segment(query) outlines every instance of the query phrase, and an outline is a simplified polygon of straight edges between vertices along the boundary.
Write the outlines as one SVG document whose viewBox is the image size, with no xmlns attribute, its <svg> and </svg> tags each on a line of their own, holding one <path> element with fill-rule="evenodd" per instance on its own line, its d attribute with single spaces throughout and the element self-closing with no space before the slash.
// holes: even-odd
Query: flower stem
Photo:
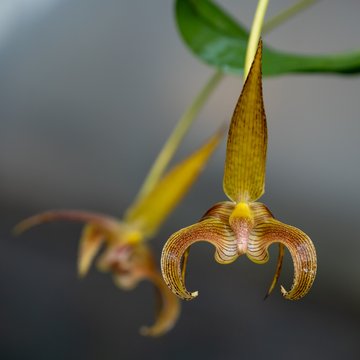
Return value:
<svg viewBox="0 0 360 360">
<path fill-rule="evenodd" d="M 165 169 L 172 158 L 179 145 L 202 108 L 213 91 L 217 86 L 223 77 L 225 75 L 220 71 L 216 71 L 211 77 L 194 100 L 192 104 L 188 107 L 179 120 L 176 126 L 164 145 L 161 151 L 156 159 L 145 180 L 137 196 L 137 201 L 147 195 L 153 188 L 163 174 Z"/>
<path fill-rule="evenodd" d="M 245 82 L 248 74 L 253 60 L 255 55 L 259 40 L 266 11 L 268 6 L 269 0 L 259 0 L 255 14 L 250 33 L 245 58 L 244 71 L 243 78 Z"/>
</svg>

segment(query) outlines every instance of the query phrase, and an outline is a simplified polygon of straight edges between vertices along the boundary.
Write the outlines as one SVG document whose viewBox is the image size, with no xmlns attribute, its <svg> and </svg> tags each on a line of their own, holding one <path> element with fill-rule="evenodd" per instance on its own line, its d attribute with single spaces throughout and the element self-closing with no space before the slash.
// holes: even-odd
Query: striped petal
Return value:
<svg viewBox="0 0 360 360">
<path fill-rule="evenodd" d="M 229 218 L 235 206 L 235 204 L 227 201 L 225 202 L 220 202 L 216 204 L 205 213 L 201 219 L 201 221 L 205 220 L 206 219 L 213 218 L 221 220 L 223 223 L 228 224 L 229 222 Z M 184 253 L 182 259 L 181 269 L 182 278 L 185 283 L 186 279 L 185 277 L 186 275 L 186 271 L 188 259 L 190 251 L 190 247 L 188 247 Z"/>
<path fill-rule="evenodd" d="M 270 219 L 274 219 L 273 215 L 270 211 L 264 204 L 259 202 L 255 202 L 250 205 L 250 207 L 254 215 L 255 220 L 256 224 L 264 223 Z M 279 251 L 278 255 L 277 264 L 274 276 L 266 294 L 264 300 L 271 294 L 277 283 L 281 272 L 282 264 L 284 253 L 284 245 L 281 243 L 279 243 Z"/>
<path fill-rule="evenodd" d="M 281 287 L 282 294 L 286 299 L 293 300 L 299 299 L 306 295 L 313 283 L 315 278 L 317 266 L 316 252 L 313 244 L 310 238 L 302 231 L 294 227 L 282 223 L 274 218 L 256 226 L 253 230 L 249 238 L 247 254 L 250 259 L 257 263 L 265 263 L 269 260 L 268 247 L 273 243 L 281 243 L 288 249 L 292 257 L 294 268 L 294 277 L 291 289 L 288 291 Z"/>
<path fill-rule="evenodd" d="M 229 130 L 227 144 L 225 167 L 223 183 L 224 192 L 230 199 L 236 202 L 248 202 L 257 200 L 264 192 L 265 176 L 265 168 L 267 144 L 267 127 L 263 101 L 261 71 L 262 44 L 260 40 L 258 47 L 253 63 L 239 99 L 234 111 Z"/>
<path fill-rule="evenodd" d="M 218 219 L 224 223 L 229 224 L 229 219 L 235 207 L 235 204 L 231 202 L 227 201 L 223 202 L 220 202 L 211 207 L 203 216 L 202 219 L 203 220 L 210 218 L 213 218 Z"/>
<path fill-rule="evenodd" d="M 216 249 L 215 256 L 215 260 L 222 264 L 232 263 L 238 257 L 236 240 L 234 234 L 228 225 L 216 218 L 208 218 L 198 223 L 183 229 L 175 233 L 169 238 L 164 247 L 162 252 L 161 263 L 162 272 L 165 282 L 176 295 L 185 300 L 190 300 L 197 296 L 199 292 L 189 292 L 185 286 L 185 281 L 182 276 L 182 259 L 188 248 L 195 243 L 203 241 L 211 243 Z"/>
<path fill-rule="evenodd" d="M 219 131 L 206 143 L 199 149 L 168 172 L 152 191 L 147 196 L 136 203 L 128 210 L 125 216 L 125 221 L 130 224 L 134 225 L 142 231 L 147 236 L 152 236 L 158 229 L 162 223 L 174 208 L 181 200 L 190 188 L 207 162 L 209 158 L 218 145 L 223 135 L 223 131 Z"/>
</svg>

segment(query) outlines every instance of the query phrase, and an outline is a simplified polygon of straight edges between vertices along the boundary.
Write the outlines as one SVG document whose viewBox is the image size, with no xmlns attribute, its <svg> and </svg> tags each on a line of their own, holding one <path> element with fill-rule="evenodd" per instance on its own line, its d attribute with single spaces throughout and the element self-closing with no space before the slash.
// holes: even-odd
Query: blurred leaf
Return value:
<svg viewBox="0 0 360 360">
<path fill-rule="evenodd" d="M 209 0 L 198 1 L 194 0 L 176 0 L 176 18 L 180 33 L 184 41 L 195 54 L 208 64 L 230 73 L 242 73 L 244 64 L 248 33 L 246 29 L 213 2 Z M 333 73 L 360 73 L 360 51 L 346 53 L 316 56 L 310 55 L 300 55 L 281 52 L 264 46 L 263 53 L 263 75 L 276 75 L 288 73 L 308 73 L 312 72 Z"/>
</svg>

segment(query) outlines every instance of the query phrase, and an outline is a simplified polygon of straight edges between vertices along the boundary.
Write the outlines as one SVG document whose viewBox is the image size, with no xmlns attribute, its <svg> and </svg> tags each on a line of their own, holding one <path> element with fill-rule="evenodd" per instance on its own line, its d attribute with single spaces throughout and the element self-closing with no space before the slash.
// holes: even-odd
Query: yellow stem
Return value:
<svg viewBox="0 0 360 360">
<path fill-rule="evenodd" d="M 268 6 L 269 0 L 259 0 L 255 14 L 250 33 L 245 59 L 244 69 L 244 73 L 243 77 L 245 82 L 247 76 L 249 72 L 252 62 L 254 58 L 259 40 L 264 19 L 266 11 Z"/>
</svg>

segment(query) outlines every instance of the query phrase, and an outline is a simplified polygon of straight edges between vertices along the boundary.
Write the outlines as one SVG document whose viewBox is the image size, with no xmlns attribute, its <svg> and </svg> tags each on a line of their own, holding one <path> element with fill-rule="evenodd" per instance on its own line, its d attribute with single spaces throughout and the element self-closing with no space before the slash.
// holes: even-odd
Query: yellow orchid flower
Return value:
<svg viewBox="0 0 360 360">
<path fill-rule="evenodd" d="M 197 242 L 203 241 L 211 243 L 216 248 L 215 259 L 220 264 L 232 263 L 241 255 L 246 254 L 249 259 L 256 263 L 263 264 L 269 260 L 268 247 L 274 243 L 279 243 L 279 254 L 276 272 L 274 278 L 267 295 L 273 290 L 279 276 L 283 258 L 284 246 L 288 248 L 294 264 L 294 276 L 292 288 L 288 291 L 281 287 L 281 291 L 286 299 L 293 300 L 301 298 L 308 292 L 312 285 L 316 274 L 317 264 L 315 248 L 309 237 L 301 230 L 278 221 L 264 204 L 256 202 L 264 192 L 267 139 L 267 129 L 262 92 L 261 64 L 262 50 L 262 44 L 260 39 L 254 60 L 234 112 L 229 129 L 223 185 L 224 191 L 231 201 L 218 203 L 205 213 L 200 222 L 178 231 L 169 238 L 162 251 L 161 264 L 162 272 L 165 282 L 176 295 L 185 300 L 190 300 L 197 296 L 199 292 L 190 292 L 186 289 L 184 278 L 189 247 Z"/>
<path fill-rule="evenodd" d="M 155 324 L 150 327 L 144 327 L 140 329 L 143 335 L 156 336 L 162 335 L 171 329 L 179 316 L 180 306 L 177 297 L 167 288 L 157 267 L 151 251 L 146 241 L 155 235 L 162 223 L 184 196 L 196 179 L 222 138 L 223 131 L 219 131 L 200 148 L 184 160 L 172 168 L 146 195 L 135 202 L 126 213 L 123 220 L 119 220 L 106 215 L 83 211 L 71 210 L 54 210 L 35 215 L 19 223 L 15 228 L 15 233 L 19 234 L 33 226 L 49 222 L 61 220 L 74 221 L 88 224 L 84 227 L 80 242 L 78 261 L 78 272 L 81 277 L 85 276 L 101 246 L 105 243 L 106 247 L 97 264 L 100 271 L 110 271 L 113 275 L 115 283 L 122 289 L 129 290 L 135 287 L 139 281 L 146 279 L 153 283 L 158 294 L 158 310 Z"/>
</svg>

